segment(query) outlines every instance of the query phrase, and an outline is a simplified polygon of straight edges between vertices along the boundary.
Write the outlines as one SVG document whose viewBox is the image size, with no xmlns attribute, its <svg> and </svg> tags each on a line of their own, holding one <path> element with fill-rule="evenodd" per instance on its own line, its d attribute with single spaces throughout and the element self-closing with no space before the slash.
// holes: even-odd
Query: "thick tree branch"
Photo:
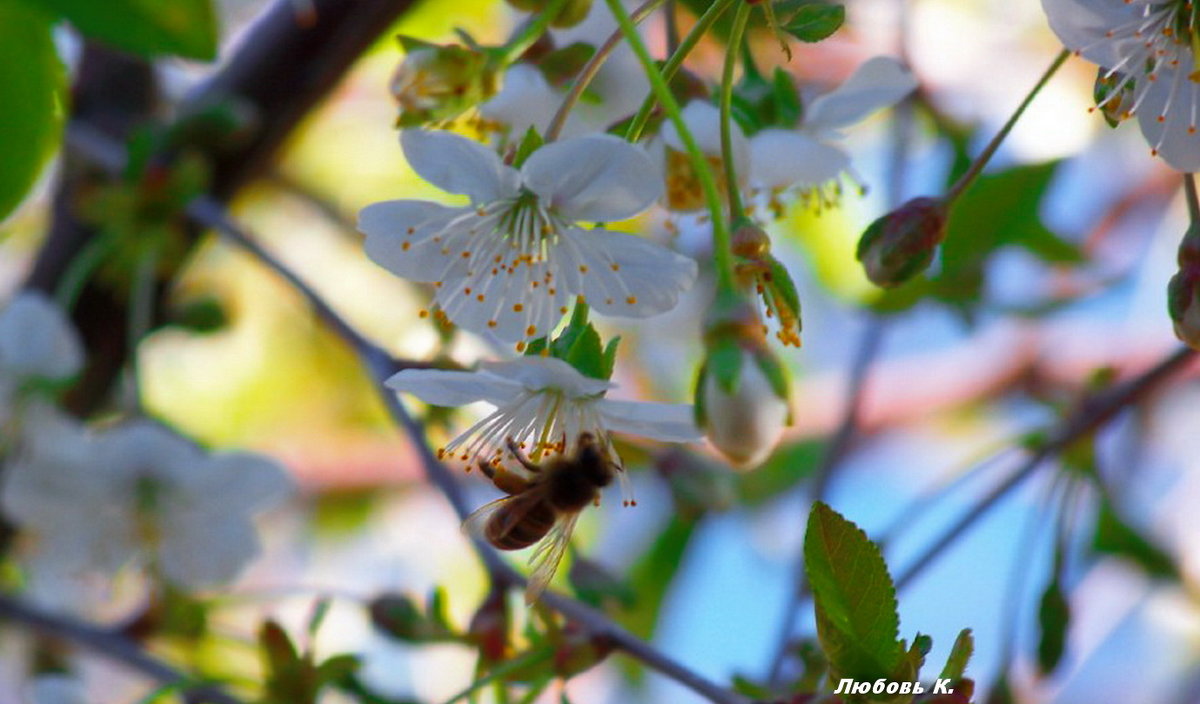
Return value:
<svg viewBox="0 0 1200 704">
<path fill-rule="evenodd" d="M 241 700 L 213 685 L 205 684 L 189 684 L 194 680 L 172 666 L 146 652 L 135 642 L 117 633 L 58 615 L 45 612 L 7 596 L 0 594 L 0 619 L 21 625 L 47 637 L 59 638 L 84 647 L 101 656 L 120 663 L 149 677 L 162 685 L 178 685 L 186 701 L 190 704 L 242 704 Z"/>
</svg>

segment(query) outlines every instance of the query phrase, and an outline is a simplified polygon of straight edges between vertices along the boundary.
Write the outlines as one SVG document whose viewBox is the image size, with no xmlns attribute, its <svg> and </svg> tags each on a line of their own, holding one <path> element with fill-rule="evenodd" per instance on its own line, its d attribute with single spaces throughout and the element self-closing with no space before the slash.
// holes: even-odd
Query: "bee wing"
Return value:
<svg viewBox="0 0 1200 704">
<path fill-rule="evenodd" d="M 570 542 L 570 538 L 580 513 L 574 512 L 562 516 L 549 533 L 537 546 L 530 560 L 533 570 L 528 581 L 525 600 L 527 604 L 532 605 L 549 584 Z"/>
<path fill-rule="evenodd" d="M 484 530 L 487 523 L 496 512 L 517 497 L 513 496 L 505 496 L 487 503 L 474 511 L 463 521 L 462 529 L 465 534 L 477 539 L 486 540 Z"/>
</svg>

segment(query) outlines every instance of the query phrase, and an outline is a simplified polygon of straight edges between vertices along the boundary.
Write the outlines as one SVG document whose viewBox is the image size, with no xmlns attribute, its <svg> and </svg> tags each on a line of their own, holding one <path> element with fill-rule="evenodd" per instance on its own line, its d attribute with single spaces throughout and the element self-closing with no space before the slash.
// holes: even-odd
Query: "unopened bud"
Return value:
<svg viewBox="0 0 1200 704">
<path fill-rule="evenodd" d="M 490 662 L 501 662 L 506 656 L 508 651 L 509 611 L 504 589 L 493 589 L 481 605 L 472 618 L 468 630 L 469 637 L 478 646 L 481 659 Z"/>
<path fill-rule="evenodd" d="M 490 66 L 487 56 L 479 50 L 458 45 L 437 45 L 406 37 L 399 38 L 406 52 L 405 58 L 394 74 L 391 83 L 391 91 L 400 108 L 399 127 L 417 126 L 432 122 L 453 119 L 468 109 L 493 96 L 497 90 L 495 70 Z"/>
<path fill-rule="evenodd" d="M 945 201 L 927 197 L 918 197 L 874 221 L 863 234 L 859 243 L 856 256 L 863 264 L 867 277 L 878 286 L 888 288 L 900 285 L 926 269 L 932 261 L 937 246 L 945 236 L 947 209 Z"/>
<path fill-rule="evenodd" d="M 788 381 L 784 367 L 767 348 L 758 319 L 746 320 L 745 309 L 733 308 L 731 317 L 711 323 L 706 337 L 707 355 L 699 376 L 694 400 L 698 424 L 711 442 L 734 467 L 747 470 L 762 463 L 776 447 L 790 418 Z"/>
<path fill-rule="evenodd" d="M 1170 280 L 1168 288 L 1168 307 L 1177 337 L 1191 347 L 1200 351 L 1200 229 L 1193 225 L 1185 235 L 1180 245 L 1178 257 L 1179 270 Z"/>
<path fill-rule="evenodd" d="M 552 27 L 561 28 L 572 27 L 583 21 L 587 16 L 591 8 L 592 0 L 567 0 L 556 16 L 549 22 Z M 543 13 L 549 4 L 549 0 L 507 0 L 508 4 L 515 9 L 531 13 Z"/>
</svg>

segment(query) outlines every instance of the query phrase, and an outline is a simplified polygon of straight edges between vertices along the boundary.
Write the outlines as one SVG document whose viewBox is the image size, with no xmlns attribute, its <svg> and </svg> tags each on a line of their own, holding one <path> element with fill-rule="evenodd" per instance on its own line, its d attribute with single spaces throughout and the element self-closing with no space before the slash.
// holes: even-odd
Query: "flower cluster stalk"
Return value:
<svg viewBox="0 0 1200 704">
<path fill-rule="evenodd" d="M 678 47 L 666 61 L 661 70 L 661 76 L 668 81 L 674 76 L 687 56 L 729 6 L 739 0 L 716 0 L 701 16 L 693 27 L 680 43 Z M 643 103 L 628 127 L 625 136 L 628 141 L 635 142 L 639 139 L 648 121 L 657 99 L 652 93 Z"/>
<path fill-rule="evenodd" d="M 752 5 L 744 2 L 739 5 L 735 15 L 724 62 L 720 96 L 720 136 L 723 167 L 725 171 L 727 194 L 731 219 L 736 220 L 744 213 L 736 171 L 732 141 L 732 108 L 733 74 Z"/>
<path fill-rule="evenodd" d="M 622 37 L 621 30 L 613 32 L 601 46 L 597 48 L 594 54 L 581 70 L 547 128 L 544 138 L 547 143 L 557 139 L 565 125 L 570 112 L 578 102 L 584 92 L 612 52 L 619 44 Z M 631 18 L 634 23 L 640 23 L 667 0 L 648 0 L 631 13 Z"/>
<path fill-rule="evenodd" d="M 731 291 L 735 289 L 732 255 L 730 248 L 730 232 L 724 216 L 720 195 L 710 166 L 682 117 L 680 107 L 671 92 L 666 79 L 656 66 L 629 15 L 618 0 L 606 0 L 628 43 L 642 64 L 654 93 L 677 130 L 699 179 L 712 220 L 714 252 L 716 266 L 718 291 Z M 685 38 L 681 51 L 688 45 Z"/>
</svg>

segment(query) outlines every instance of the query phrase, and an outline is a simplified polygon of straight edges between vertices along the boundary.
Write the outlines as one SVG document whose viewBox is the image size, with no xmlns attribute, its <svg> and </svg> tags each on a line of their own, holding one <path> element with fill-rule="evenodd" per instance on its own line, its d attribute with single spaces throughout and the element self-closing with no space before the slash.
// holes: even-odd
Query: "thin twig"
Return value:
<svg viewBox="0 0 1200 704">
<path fill-rule="evenodd" d="M 1097 394 L 1084 403 L 1078 412 L 1059 427 L 1057 431 L 1012 474 L 977 503 L 938 538 L 928 545 L 912 563 L 895 578 L 897 590 L 905 588 L 945 550 L 986 514 L 1002 499 L 1031 476 L 1043 462 L 1056 455 L 1084 436 L 1098 429 L 1121 411 L 1149 393 L 1167 378 L 1183 369 L 1194 359 L 1196 351 L 1185 347 L 1173 353 L 1143 374 L 1122 385 Z"/>
<path fill-rule="evenodd" d="M 164 685 L 180 685 L 179 690 L 191 704 L 243 704 L 240 699 L 211 684 L 191 684 L 194 680 L 167 663 L 148 653 L 137 643 L 117 633 L 59 615 L 48 613 L 5 595 L 0 595 L 0 620 L 17 623 L 45 636 L 60 638 L 85 647 L 103 657 L 123 664 L 150 677 Z"/>
</svg>

